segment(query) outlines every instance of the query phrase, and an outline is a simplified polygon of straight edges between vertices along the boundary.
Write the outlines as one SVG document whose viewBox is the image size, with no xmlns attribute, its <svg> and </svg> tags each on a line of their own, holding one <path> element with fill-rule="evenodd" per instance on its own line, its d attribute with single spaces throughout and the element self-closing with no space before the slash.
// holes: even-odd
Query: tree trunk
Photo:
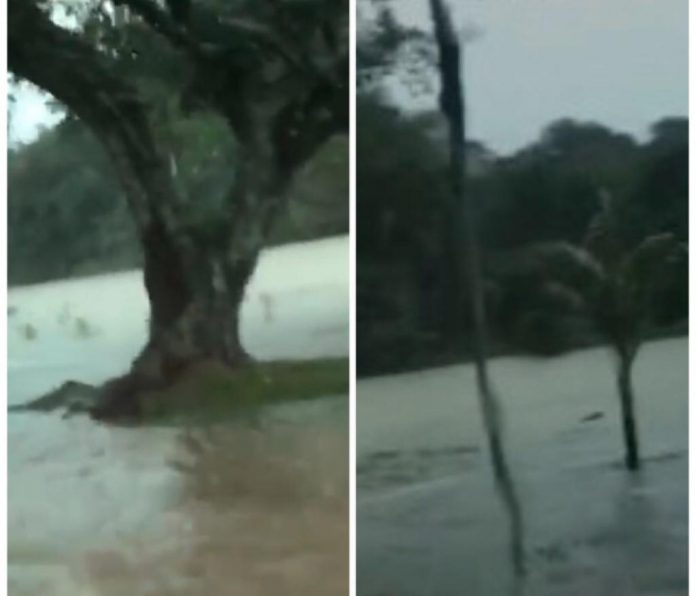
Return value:
<svg viewBox="0 0 696 596">
<path fill-rule="evenodd" d="M 452 202 L 442 219 L 443 241 L 443 252 L 441 258 L 444 265 L 441 269 L 445 271 L 443 287 L 442 303 L 444 314 L 442 318 L 442 334 L 448 346 L 461 350 L 471 335 L 472 329 L 469 316 L 471 301 L 467 294 L 466 279 L 467 261 L 465 232 L 461 215 L 461 194 L 458 190 L 451 198 Z M 464 155 L 456 156 L 457 164 L 466 159 Z"/>
<path fill-rule="evenodd" d="M 260 249 L 256 248 L 242 256 L 234 257 L 232 250 L 218 251 L 191 243 L 195 250 L 195 258 L 189 259 L 182 256 L 170 235 L 154 224 L 142 238 L 145 258 L 144 279 L 151 307 L 149 340 L 126 374 L 110 381 L 103 386 L 98 405 L 92 413 L 97 419 L 106 420 L 125 418 L 137 418 L 140 414 L 139 394 L 151 390 L 161 389 L 176 380 L 180 373 L 197 362 L 215 360 L 234 368 L 245 363 L 249 358 L 241 343 L 239 316 L 246 286 L 256 266 Z M 195 261 L 197 268 L 194 275 L 187 274 L 186 260 Z"/>
<path fill-rule="evenodd" d="M 619 349 L 618 376 L 618 385 L 621 408 L 622 425 L 625 447 L 625 463 L 627 468 L 632 471 L 638 470 L 641 464 L 634 406 L 634 399 L 631 375 L 633 363 L 635 359 L 635 349 Z"/>
<path fill-rule="evenodd" d="M 13 26 L 8 45 L 10 61 L 13 72 L 51 93 L 86 123 L 104 145 L 122 183 L 143 249 L 144 259 L 144 279 L 151 307 L 150 339 L 128 374 L 109 385 L 109 408 L 115 407 L 116 396 L 124 399 L 138 388 L 163 384 L 190 362 L 199 359 L 217 359 L 234 366 L 247 359 L 239 338 L 238 314 L 246 284 L 252 274 L 264 240 L 259 221 L 266 222 L 272 214 L 255 215 L 250 197 L 258 199 L 258 190 L 245 179 L 243 188 L 235 189 L 234 198 L 249 211 L 239 214 L 237 227 L 242 228 L 246 222 L 257 233 L 234 234 L 229 221 L 222 216 L 214 240 L 187 224 L 190 207 L 177 191 L 170 173 L 166 157 L 159 149 L 149 123 L 146 107 L 139 99 L 135 90 L 115 75 L 102 61 L 101 57 L 74 35 L 53 25 L 32 3 L 14 0 L 9 13 Z"/>
<path fill-rule="evenodd" d="M 145 255 L 144 279 L 151 306 L 150 339 L 141 357 L 136 361 L 134 369 L 155 376 L 170 377 L 192 361 L 204 359 L 215 359 L 232 366 L 245 362 L 247 356 L 241 344 L 239 333 L 239 314 L 246 285 L 256 266 L 258 250 L 254 250 L 244 258 L 234 260 L 228 251 L 220 252 L 198 246 L 196 261 L 197 269 L 193 275 L 184 275 L 185 269 L 173 244 L 163 232 L 153 231 L 143 239 Z"/>
<path fill-rule="evenodd" d="M 463 301 L 463 279 L 468 281 L 468 299 L 471 309 L 473 325 L 473 341 L 479 398 L 485 430 L 488 440 L 497 488 L 509 518 L 510 526 L 510 553 L 514 571 L 520 577 L 526 573 L 524 551 L 524 523 L 521 505 L 507 459 L 504 444 L 504 429 L 502 412 L 488 373 L 486 346 L 486 319 L 483 282 L 480 263 L 479 244 L 474 212 L 474 202 L 466 187 L 465 112 L 463 87 L 461 77 L 461 49 L 451 21 L 450 14 L 442 0 L 430 0 L 431 10 L 440 57 L 439 65 L 442 85 L 440 100 L 440 106 L 449 123 L 450 131 L 450 171 L 452 194 L 450 219 L 453 231 L 448 249 L 455 253 L 452 259 L 454 270 L 450 272 L 457 280 L 457 299 Z M 453 324 L 461 334 L 464 328 L 461 311 L 454 311 Z"/>
</svg>

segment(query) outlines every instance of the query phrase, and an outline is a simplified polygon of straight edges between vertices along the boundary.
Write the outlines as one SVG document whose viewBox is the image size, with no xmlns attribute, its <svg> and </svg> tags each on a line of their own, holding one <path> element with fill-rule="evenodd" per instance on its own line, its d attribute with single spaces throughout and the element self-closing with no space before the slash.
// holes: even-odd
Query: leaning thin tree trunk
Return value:
<svg viewBox="0 0 696 596">
<path fill-rule="evenodd" d="M 479 250 L 471 196 L 466 191 L 465 111 L 460 70 L 460 45 L 453 28 L 449 13 L 442 0 L 430 0 L 431 9 L 440 56 L 441 96 L 441 108 L 449 122 L 452 195 L 452 220 L 463 223 L 460 236 L 463 243 L 457 248 L 466 254 L 469 291 L 474 327 L 474 341 L 475 361 L 480 402 L 485 428 L 488 438 L 494 472 L 498 489 L 509 516 L 511 529 L 511 554 L 514 570 L 519 575 L 525 574 L 523 518 L 519 499 L 505 455 L 502 413 L 495 393 L 491 385 L 487 367 L 485 309 L 479 257 Z M 463 277 L 463 270 L 453 272 Z"/>
<path fill-rule="evenodd" d="M 640 456 L 638 438 L 634 408 L 634 400 L 631 376 L 632 368 L 635 356 L 631 351 L 622 350 L 619 352 L 618 375 L 618 385 L 620 398 L 622 423 L 626 453 L 625 458 L 626 467 L 632 471 L 637 471 L 640 467 Z"/>
</svg>

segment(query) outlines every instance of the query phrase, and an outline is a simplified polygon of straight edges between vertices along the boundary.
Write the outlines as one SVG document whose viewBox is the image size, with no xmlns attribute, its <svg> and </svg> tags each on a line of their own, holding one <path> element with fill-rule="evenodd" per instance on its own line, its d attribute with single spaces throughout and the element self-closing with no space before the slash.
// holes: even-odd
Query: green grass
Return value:
<svg viewBox="0 0 696 596">
<path fill-rule="evenodd" d="M 201 420 L 207 421 L 222 417 L 233 416 L 259 406 L 282 402 L 312 399 L 348 393 L 349 384 L 349 366 L 347 358 L 306 361 L 280 361 L 250 364 L 236 369 L 229 369 L 215 363 L 200 364 L 186 373 L 175 383 L 165 390 L 150 392 L 140 396 L 144 423 L 162 423 Z"/>
</svg>

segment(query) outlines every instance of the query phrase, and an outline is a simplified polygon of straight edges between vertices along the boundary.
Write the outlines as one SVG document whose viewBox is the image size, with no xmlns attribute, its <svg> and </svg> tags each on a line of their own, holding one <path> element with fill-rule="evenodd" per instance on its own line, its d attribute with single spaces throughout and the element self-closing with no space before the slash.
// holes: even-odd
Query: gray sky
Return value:
<svg viewBox="0 0 696 596">
<path fill-rule="evenodd" d="M 16 89 L 15 94 L 17 101 L 16 107 L 11 111 L 9 136 L 11 142 L 27 142 L 34 139 L 39 129 L 57 122 L 60 118 L 57 114 L 50 111 L 42 94 L 38 93 L 33 87 L 23 86 Z"/>
<path fill-rule="evenodd" d="M 470 136 L 482 140 L 496 151 L 507 152 L 516 149 L 534 139 L 549 121 L 561 117 L 595 120 L 643 138 L 652 122 L 666 115 L 688 115 L 688 0 L 451 0 L 451 5 L 457 7 L 456 20 L 463 26 L 473 25 L 482 30 L 482 36 L 467 46 L 466 67 L 467 98 Z M 427 0 L 394 0 L 400 15 L 409 24 L 428 25 Z M 417 105 L 426 107 L 427 103 L 421 100 Z"/>
<path fill-rule="evenodd" d="M 467 81 L 470 135 L 483 141 L 496 151 L 507 152 L 516 149 L 537 137 L 542 127 L 553 119 L 568 116 L 580 119 L 593 119 L 643 138 L 650 123 L 665 115 L 686 115 L 688 111 L 688 0 L 451 0 L 461 25 L 474 24 L 483 31 L 482 36 L 467 47 Z M 25 93 L 13 117 L 13 138 L 32 138 L 37 125 L 51 118 L 36 93 Z M 428 25 L 427 0 L 394 0 L 400 16 L 411 24 Z M 416 103 L 425 108 L 435 107 L 430 97 Z"/>
</svg>

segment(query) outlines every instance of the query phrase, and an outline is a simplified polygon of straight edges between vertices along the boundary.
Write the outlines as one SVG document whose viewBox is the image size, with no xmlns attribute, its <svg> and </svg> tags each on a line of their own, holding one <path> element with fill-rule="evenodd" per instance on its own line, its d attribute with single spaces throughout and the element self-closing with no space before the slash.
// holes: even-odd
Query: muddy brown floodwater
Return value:
<svg viewBox="0 0 696 596">
<path fill-rule="evenodd" d="M 184 479 L 181 492 L 172 510 L 173 517 L 166 540 L 144 541 L 142 536 L 121 548 L 97 549 L 87 552 L 75 569 L 77 576 L 97 594 L 118 596 L 122 594 L 193 595 L 239 594 L 264 596 L 274 594 L 331 596 L 347 594 L 348 580 L 348 500 L 347 437 L 341 429 L 321 424 L 312 424 L 304 428 L 224 426 L 186 433 L 179 438 L 179 449 L 173 463 Z"/>
<path fill-rule="evenodd" d="M 33 490 L 25 498 L 10 486 L 10 594 L 95 595 L 219 595 L 231 594 L 346 595 L 348 582 L 348 475 L 347 398 L 339 397 L 270 409 L 254 418 L 212 427 L 184 430 L 133 430 L 96 428 L 72 420 L 65 438 L 82 443 L 76 450 L 67 446 L 58 457 L 50 447 L 27 462 L 42 471 L 42 479 L 28 473 L 16 483 Z M 45 430 L 48 417 L 30 416 L 23 423 Z"/>
</svg>

